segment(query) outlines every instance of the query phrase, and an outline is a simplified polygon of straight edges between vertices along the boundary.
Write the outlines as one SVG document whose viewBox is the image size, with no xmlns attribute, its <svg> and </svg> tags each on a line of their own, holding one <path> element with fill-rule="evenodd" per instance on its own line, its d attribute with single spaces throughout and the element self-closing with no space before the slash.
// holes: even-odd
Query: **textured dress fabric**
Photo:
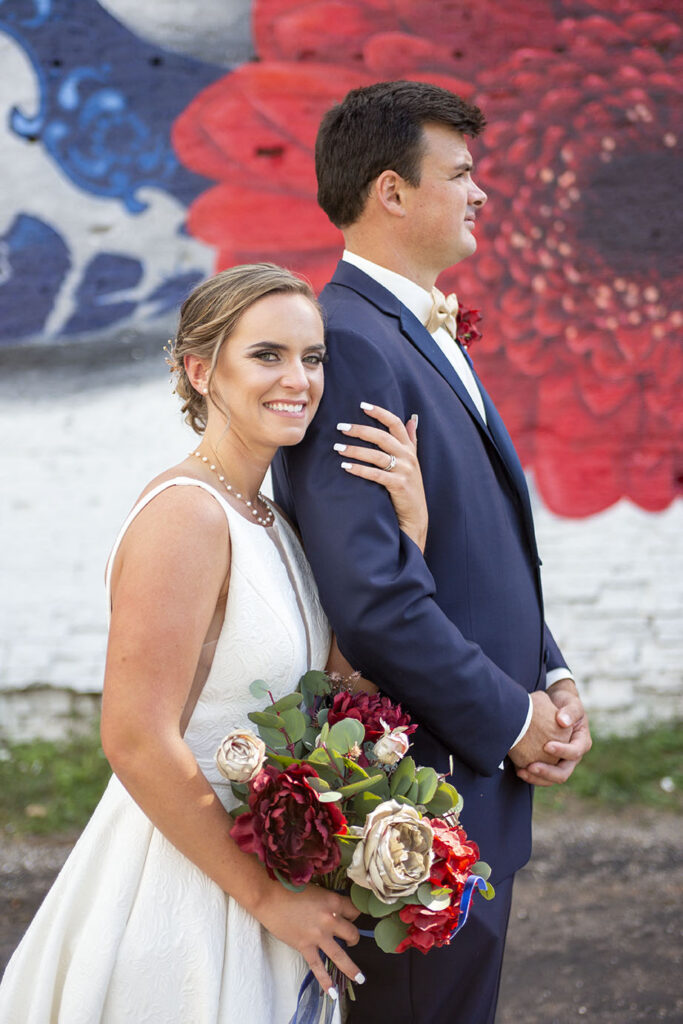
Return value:
<svg viewBox="0 0 683 1024">
<path fill-rule="evenodd" d="M 285 1024 L 295 1010 L 299 987 L 307 968 L 302 956 L 274 937 L 159 833 L 115 776 L 9 964 L 0 989 L 0 1024 Z M 293 531 L 278 512 L 270 529 L 247 520 L 210 486 L 181 476 L 152 489 L 135 508 L 122 528 L 114 552 L 133 517 L 165 487 L 183 485 L 203 486 L 222 505 L 229 523 L 232 550 L 230 583 L 224 619 L 211 668 L 184 735 L 202 771 L 227 810 L 236 805 L 229 786 L 217 771 L 213 756 L 224 734 L 237 727 L 251 727 L 246 714 L 256 706 L 248 685 L 258 677 L 267 680 L 276 699 L 292 691 L 307 668 L 324 668 L 331 636 L 308 564 Z"/>
</svg>

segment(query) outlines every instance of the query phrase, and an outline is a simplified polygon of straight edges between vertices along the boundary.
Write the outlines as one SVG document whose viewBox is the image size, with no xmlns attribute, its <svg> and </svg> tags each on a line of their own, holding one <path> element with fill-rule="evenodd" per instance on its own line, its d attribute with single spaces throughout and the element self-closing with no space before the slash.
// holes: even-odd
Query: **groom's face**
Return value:
<svg viewBox="0 0 683 1024">
<path fill-rule="evenodd" d="M 423 151 L 420 180 L 417 186 L 406 185 L 404 191 L 412 252 L 424 266 L 438 273 L 475 252 L 477 244 L 475 234 L 475 218 L 488 197 L 476 184 L 472 175 L 472 160 L 464 136 L 458 132 L 439 124 L 426 124 L 423 130 Z"/>
</svg>

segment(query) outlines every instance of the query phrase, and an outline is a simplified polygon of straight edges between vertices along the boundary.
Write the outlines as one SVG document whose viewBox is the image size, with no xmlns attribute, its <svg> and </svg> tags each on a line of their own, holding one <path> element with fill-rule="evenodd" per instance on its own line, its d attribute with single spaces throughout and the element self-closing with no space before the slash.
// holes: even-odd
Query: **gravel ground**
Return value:
<svg viewBox="0 0 683 1024">
<path fill-rule="evenodd" d="M 644 811 L 586 816 L 584 811 L 563 811 L 563 815 L 544 813 L 536 823 L 534 858 L 519 875 L 516 885 L 497 1024 L 567 1024 L 584 1019 L 594 1024 L 626 1024 L 683 1021 L 683 953 L 681 913 L 683 886 L 683 832 L 679 818 Z M 74 837 L 0 840 L 0 969 L 2 969 L 71 847 Z"/>
</svg>

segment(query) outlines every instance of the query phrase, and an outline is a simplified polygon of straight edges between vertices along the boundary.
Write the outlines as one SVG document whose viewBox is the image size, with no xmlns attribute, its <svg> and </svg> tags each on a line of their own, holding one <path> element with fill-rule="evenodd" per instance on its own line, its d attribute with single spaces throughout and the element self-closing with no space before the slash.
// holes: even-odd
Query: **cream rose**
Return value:
<svg viewBox="0 0 683 1024">
<path fill-rule="evenodd" d="M 246 783 L 252 780 L 260 772 L 265 758 L 266 750 L 264 742 L 250 731 L 237 729 L 225 736 L 216 753 L 215 758 L 218 769 L 223 776 L 230 781 L 238 783 Z"/>
<path fill-rule="evenodd" d="M 380 764 L 394 765 L 405 756 L 410 746 L 410 742 L 404 727 L 398 727 L 392 730 L 381 720 L 385 730 L 383 735 L 375 742 L 373 750 L 374 756 Z"/>
<path fill-rule="evenodd" d="M 433 831 L 429 820 L 421 818 L 416 808 L 393 800 L 384 802 L 368 815 L 361 833 L 362 838 L 356 847 L 351 864 L 347 871 L 348 877 L 362 887 L 370 889 L 377 897 L 387 903 L 394 903 L 400 898 L 414 893 L 420 884 L 428 878 L 433 857 L 432 851 Z"/>
</svg>

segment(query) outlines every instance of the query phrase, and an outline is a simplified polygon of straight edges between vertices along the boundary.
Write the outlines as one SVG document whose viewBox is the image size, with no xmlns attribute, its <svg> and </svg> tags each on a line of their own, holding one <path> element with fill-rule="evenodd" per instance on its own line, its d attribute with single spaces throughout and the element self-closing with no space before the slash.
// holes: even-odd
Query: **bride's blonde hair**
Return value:
<svg viewBox="0 0 683 1024">
<path fill-rule="evenodd" d="M 302 295 L 314 305 L 322 317 L 322 313 L 311 286 L 305 281 L 284 268 L 270 263 L 259 263 L 232 267 L 217 274 L 194 289 L 181 307 L 179 324 L 175 339 L 169 340 L 168 361 L 172 372 L 176 375 L 175 390 L 183 401 L 182 409 L 186 421 L 196 433 L 202 434 L 206 426 L 207 416 L 206 396 L 197 392 L 189 380 L 184 361 L 186 355 L 194 355 L 211 362 L 207 385 L 211 396 L 215 400 L 212 390 L 212 380 L 218 358 L 223 344 L 234 330 L 245 311 L 258 300 L 270 294 L 291 293 Z"/>
</svg>

